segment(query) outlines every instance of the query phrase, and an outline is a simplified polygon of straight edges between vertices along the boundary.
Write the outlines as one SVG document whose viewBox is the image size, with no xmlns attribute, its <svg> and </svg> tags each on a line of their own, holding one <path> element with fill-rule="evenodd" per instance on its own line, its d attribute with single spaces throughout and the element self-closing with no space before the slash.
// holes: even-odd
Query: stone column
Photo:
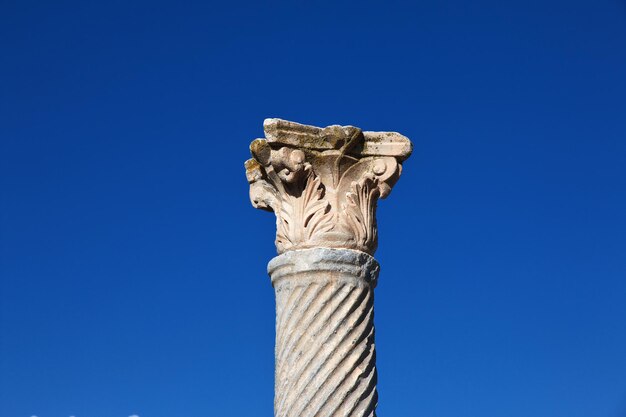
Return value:
<svg viewBox="0 0 626 417">
<path fill-rule="evenodd" d="M 264 124 L 265 138 L 254 140 L 251 145 L 252 158 L 246 162 L 247 177 L 250 184 L 250 197 L 254 207 L 275 212 L 277 226 L 276 245 L 279 256 L 270 261 L 268 269 L 276 295 L 275 417 L 374 417 L 377 403 L 373 310 L 374 292 L 380 266 L 372 255 L 377 247 L 376 201 L 388 195 L 401 173 L 401 164 L 411 153 L 412 145 L 406 137 L 394 132 L 364 132 L 354 126 L 332 126 L 321 128 L 275 119 L 267 119 Z"/>
</svg>

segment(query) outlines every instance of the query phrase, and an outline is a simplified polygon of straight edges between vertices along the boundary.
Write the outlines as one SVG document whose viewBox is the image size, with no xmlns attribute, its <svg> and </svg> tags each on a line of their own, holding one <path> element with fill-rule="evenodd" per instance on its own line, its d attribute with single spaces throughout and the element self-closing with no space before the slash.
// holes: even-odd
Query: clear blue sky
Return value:
<svg viewBox="0 0 626 417">
<path fill-rule="evenodd" d="M 274 254 L 274 216 L 251 208 L 243 165 L 251 139 L 261 136 L 264 117 L 279 117 L 315 125 L 352 124 L 368 130 L 396 130 L 412 138 L 416 148 L 391 196 L 379 205 L 381 279 L 375 300 L 381 417 L 626 417 L 626 2 L 615 0 L 450 1 L 370 2 L 213 3 L 108 1 L 58 2 L 3 1 L 0 11 L 0 417 L 117 417 L 272 416 L 274 294 L 264 268 Z"/>
</svg>

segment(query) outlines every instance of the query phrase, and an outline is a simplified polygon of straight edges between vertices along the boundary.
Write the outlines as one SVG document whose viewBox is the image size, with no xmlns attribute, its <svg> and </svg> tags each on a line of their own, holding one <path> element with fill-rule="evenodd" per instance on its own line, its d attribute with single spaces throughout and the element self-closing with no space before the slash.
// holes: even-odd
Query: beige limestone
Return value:
<svg viewBox="0 0 626 417">
<path fill-rule="evenodd" d="M 254 207 L 275 212 L 277 226 L 276 245 L 279 255 L 269 263 L 268 269 L 276 295 L 275 417 L 374 417 L 377 401 L 373 310 L 374 290 L 380 266 L 372 256 L 377 246 L 376 208 L 378 199 L 387 197 L 400 175 L 403 161 L 410 156 L 412 145 L 406 137 L 394 132 L 365 132 L 353 126 L 332 126 L 320 128 L 277 119 L 265 119 L 265 139 L 254 140 L 251 145 L 252 159 L 246 161 L 247 178 L 250 184 L 250 197 Z"/>
</svg>

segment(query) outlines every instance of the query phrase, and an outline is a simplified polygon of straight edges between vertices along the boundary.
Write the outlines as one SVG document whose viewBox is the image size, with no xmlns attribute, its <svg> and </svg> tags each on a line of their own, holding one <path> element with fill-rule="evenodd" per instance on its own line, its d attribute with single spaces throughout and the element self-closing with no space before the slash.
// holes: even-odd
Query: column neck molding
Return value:
<svg viewBox="0 0 626 417">
<path fill-rule="evenodd" d="M 314 281 L 319 284 L 325 282 L 340 282 L 353 281 L 359 285 L 370 285 L 373 289 L 376 285 L 380 268 L 378 262 L 369 254 L 359 251 L 347 249 L 321 248 L 314 248 L 301 250 L 288 251 L 272 259 L 268 265 L 268 272 L 275 287 L 285 280 L 294 279 L 301 281 Z"/>
</svg>

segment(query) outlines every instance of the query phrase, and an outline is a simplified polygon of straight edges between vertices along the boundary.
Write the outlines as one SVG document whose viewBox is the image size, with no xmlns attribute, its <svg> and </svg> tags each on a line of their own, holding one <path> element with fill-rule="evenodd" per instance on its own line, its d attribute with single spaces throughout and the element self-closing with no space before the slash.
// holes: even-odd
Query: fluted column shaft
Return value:
<svg viewBox="0 0 626 417">
<path fill-rule="evenodd" d="M 379 268 L 378 264 L 372 256 L 356 250 L 318 248 L 286 252 L 269 262 L 268 269 L 276 295 L 276 322 L 275 417 L 374 417 L 377 403 L 374 331 L 374 290 Z"/>
</svg>

